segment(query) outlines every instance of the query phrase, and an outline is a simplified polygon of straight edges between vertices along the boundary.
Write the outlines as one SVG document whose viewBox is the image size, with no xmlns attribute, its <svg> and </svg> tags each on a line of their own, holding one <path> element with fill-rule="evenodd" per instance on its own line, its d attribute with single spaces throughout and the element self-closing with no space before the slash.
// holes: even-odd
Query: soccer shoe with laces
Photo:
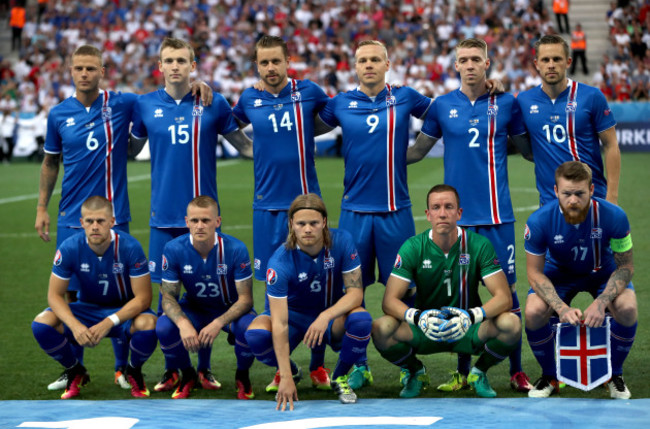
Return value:
<svg viewBox="0 0 650 429">
<path fill-rule="evenodd" d="M 520 392 L 526 392 L 530 391 L 533 387 L 528 376 L 522 371 L 516 373 L 511 377 L 510 381 L 510 385 L 513 390 Z"/>
<path fill-rule="evenodd" d="M 280 382 L 280 371 L 278 370 L 275 375 L 271 383 L 266 386 L 265 391 L 268 393 L 277 393 Z M 292 374 L 293 379 L 296 386 L 302 378 L 302 370 L 298 365 L 296 373 Z"/>
<path fill-rule="evenodd" d="M 65 389 L 67 385 L 68 380 L 66 371 L 63 371 L 59 377 L 54 382 L 50 383 L 47 387 L 48 390 L 52 391 Z"/>
<path fill-rule="evenodd" d="M 146 386 L 142 372 L 142 368 L 140 367 L 135 368 L 130 365 L 128 365 L 126 369 L 126 376 L 131 388 L 131 396 L 138 398 L 150 397 L 150 391 Z"/>
<path fill-rule="evenodd" d="M 444 383 L 437 386 L 437 390 L 445 392 L 452 392 L 460 390 L 469 389 L 469 386 L 467 382 L 467 376 L 456 371 L 450 371 L 451 379 Z"/>
<path fill-rule="evenodd" d="M 622 375 L 613 375 L 611 380 L 607 384 L 610 393 L 610 397 L 614 399 L 621 399 L 626 400 L 631 398 L 631 393 L 627 387 L 623 379 Z"/>
<path fill-rule="evenodd" d="M 551 377 L 542 376 L 535 382 L 532 389 L 528 391 L 528 396 L 532 398 L 545 398 L 550 396 L 555 393 L 559 393 L 559 383 L 555 378 Z"/>
<path fill-rule="evenodd" d="M 493 398 L 497 396 L 497 394 L 492 388 L 489 383 L 487 376 L 484 372 L 480 371 L 476 371 L 473 369 L 467 378 L 468 383 L 473 387 L 477 395 L 477 396 L 485 398 Z"/>
<path fill-rule="evenodd" d="M 198 381 L 198 377 L 196 372 L 192 367 L 187 369 L 183 370 L 182 377 L 179 384 L 176 389 L 172 395 L 172 399 L 185 399 L 189 397 L 191 392 L 194 388 Z"/>
<path fill-rule="evenodd" d="M 367 365 L 357 365 L 355 364 L 352 371 L 348 377 L 348 383 L 351 388 L 356 390 L 366 386 L 372 385 L 374 380 L 372 373 Z"/>
<path fill-rule="evenodd" d="M 357 396 L 354 391 L 350 387 L 348 383 L 348 375 L 344 375 L 338 377 L 331 382 L 331 387 L 333 391 L 337 394 L 339 399 L 341 403 L 346 404 L 357 403 Z"/>
<path fill-rule="evenodd" d="M 316 370 L 311 371 L 310 376 L 312 383 L 313 387 L 319 390 L 332 390 L 330 376 L 329 378 L 330 369 L 320 366 Z"/>
<path fill-rule="evenodd" d="M 419 396 L 422 390 L 428 386 L 430 382 L 429 377 L 424 366 L 413 374 L 412 375 L 409 369 L 403 367 L 400 373 L 400 383 L 403 387 L 400 392 L 399 396 L 403 398 L 413 398 Z"/>
<path fill-rule="evenodd" d="M 159 392 L 167 391 L 171 391 L 175 389 L 178 385 L 180 381 L 180 379 L 178 371 L 174 369 L 175 370 L 166 370 L 163 375 L 161 379 L 154 387 L 154 391 Z"/>
<path fill-rule="evenodd" d="M 131 385 L 128 382 L 125 375 L 125 371 L 123 367 L 119 367 L 116 371 L 115 374 L 114 383 L 119 386 L 123 389 L 131 389 Z"/>
<path fill-rule="evenodd" d="M 206 390 L 219 390 L 221 387 L 221 383 L 217 381 L 213 375 L 210 370 L 198 370 L 198 382 L 201 387 Z"/>
<path fill-rule="evenodd" d="M 61 399 L 69 399 L 75 397 L 79 395 L 81 387 L 88 383 L 90 379 L 84 366 L 78 363 L 73 367 L 66 370 L 65 373 L 67 381 L 66 387 L 64 392 L 61 396 Z"/>
<path fill-rule="evenodd" d="M 253 391 L 252 390 L 252 386 L 249 385 L 249 387 L 247 391 L 243 381 L 239 380 L 236 380 L 237 399 L 243 400 L 247 400 L 254 399 L 255 395 Z"/>
</svg>

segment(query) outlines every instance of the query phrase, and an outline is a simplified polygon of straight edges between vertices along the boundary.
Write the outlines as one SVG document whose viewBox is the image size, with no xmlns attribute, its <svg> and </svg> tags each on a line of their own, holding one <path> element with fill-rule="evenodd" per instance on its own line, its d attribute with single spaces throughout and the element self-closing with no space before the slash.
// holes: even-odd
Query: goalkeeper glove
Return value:
<svg viewBox="0 0 650 429">
<path fill-rule="evenodd" d="M 447 319 L 448 313 L 435 309 L 426 310 L 420 314 L 418 326 L 428 339 L 438 342 L 445 341 L 445 327 L 447 323 Z"/>
<path fill-rule="evenodd" d="M 467 310 L 454 307 L 443 307 L 442 310 L 446 312 L 451 316 L 444 328 L 444 338 L 449 342 L 455 342 L 462 338 L 467 332 L 472 324 L 482 322 L 485 317 L 485 310 L 481 307 L 477 307 Z"/>
</svg>

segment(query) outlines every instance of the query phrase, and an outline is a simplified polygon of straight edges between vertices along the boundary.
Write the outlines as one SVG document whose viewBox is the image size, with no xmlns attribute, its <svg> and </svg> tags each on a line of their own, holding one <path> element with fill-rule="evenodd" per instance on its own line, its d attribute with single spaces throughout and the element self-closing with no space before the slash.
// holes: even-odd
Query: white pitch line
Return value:
<svg viewBox="0 0 650 429">
<path fill-rule="evenodd" d="M 0 205 L 10 203 L 23 201 L 28 200 L 38 199 L 39 193 L 33 193 L 31 194 L 26 194 L 12 197 L 2 198 L 0 200 Z M 127 178 L 128 183 L 133 183 L 148 180 L 150 180 L 150 174 L 141 174 L 143 175 L 132 176 Z M 226 167 L 237 164 L 242 161 L 234 160 L 228 160 L 226 161 L 222 161 L 217 163 L 217 169 L 221 167 Z M 58 195 L 62 192 L 60 188 L 57 188 L 53 191 L 53 195 Z"/>
</svg>

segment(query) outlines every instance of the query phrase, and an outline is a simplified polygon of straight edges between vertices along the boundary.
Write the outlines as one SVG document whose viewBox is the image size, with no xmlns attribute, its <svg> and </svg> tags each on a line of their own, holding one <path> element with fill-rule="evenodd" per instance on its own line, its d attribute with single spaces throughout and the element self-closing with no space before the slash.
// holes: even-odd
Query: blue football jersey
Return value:
<svg viewBox="0 0 650 429">
<path fill-rule="evenodd" d="M 89 196 L 100 195 L 111 201 L 117 224 L 125 224 L 131 221 L 127 185 L 127 158 L 129 131 L 136 94 L 101 91 L 88 111 L 75 97 L 69 97 L 51 109 L 48 116 L 46 137 L 44 151 L 51 154 L 61 154 L 64 171 L 58 220 L 59 226 L 78 227 L 81 214 L 81 205 Z"/>
<path fill-rule="evenodd" d="M 472 103 L 463 92 L 459 89 L 435 99 L 426 116 L 421 132 L 429 137 L 444 138 L 444 182 L 456 188 L 459 194 L 463 213 L 460 224 L 469 226 L 508 223 L 515 221 L 509 190 L 507 163 L 507 137 L 526 133 L 519 108 L 511 94 L 505 93 L 494 95 L 485 94 Z"/>
<path fill-rule="evenodd" d="M 578 225 L 572 225 L 567 223 L 557 202 L 544 205 L 530 216 L 527 222 L 524 235 L 525 240 L 524 245 L 527 252 L 536 255 L 546 255 L 546 263 L 545 270 L 557 270 L 567 278 L 583 276 L 598 271 L 609 274 L 615 270 L 616 266 L 610 244 L 610 240 L 624 238 L 630 234 L 630 227 L 628 219 L 624 211 L 619 207 L 599 198 L 592 198 L 591 205 L 587 218 L 584 222 Z"/>
<path fill-rule="evenodd" d="M 194 308 L 199 309 L 226 311 L 238 298 L 235 282 L 245 280 L 252 277 L 251 263 L 247 249 L 244 243 L 229 235 L 215 232 L 216 243 L 205 261 L 193 246 L 190 233 L 178 237 L 168 242 L 165 246 L 162 259 L 162 280 L 169 282 L 182 282 L 186 291 L 184 297 Z"/>
<path fill-rule="evenodd" d="M 253 125 L 255 191 L 253 205 L 253 209 L 278 210 L 287 210 L 296 196 L 308 193 L 320 194 L 314 159 L 315 146 L 314 137 L 314 114 L 323 108 L 329 98 L 319 86 L 308 80 L 296 80 L 292 79 L 277 96 L 266 91 L 261 91 L 251 88 L 245 89 L 233 111 L 234 115 L 242 122 Z"/>
<path fill-rule="evenodd" d="M 536 182 L 541 204 L 545 204 L 555 199 L 554 188 L 554 174 L 557 167 L 567 161 L 577 160 L 588 164 L 592 170 L 596 197 L 605 198 L 607 186 L 605 178 L 598 134 L 616 125 L 614 117 L 602 92 L 598 89 L 569 79 L 568 87 L 553 101 L 539 86 L 518 94 L 517 100 L 523 115 L 526 127 L 530 135 L 535 165 Z"/>
<path fill-rule="evenodd" d="M 360 263 L 352 237 L 347 231 L 334 229 L 330 229 L 332 244 L 332 248 L 323 248 L 317 257 L 313 258 L 299 249 L 288 250 L 284 245 L 277 249 L 269 261 L 267 270 L 266 291 L 267 295 L 265 309 L 269 310 L 268 297 L 277 298 L 287 298 L 289 310 L 315 317 L 323 311 L 336 303 L 345 293 L 342 274 L 350 272 L 359 267 Z"/>
<path fill-rule="evenodd" d="M 101 257 L 97 256 L 87 243 L 87 239 L 83 230 L 63 241 L 56 252 L 53 264 L 52 273 L 61 279 L 68 280 L 75 274 L 80 283 L 78 301 L 109 307 L 119 307 L 123 305 L 134 297 L 130 279 L 140 277 L 149 274 L 147 259 L 139 242 L 133 237 L 125 233 L 111 230 L 112 243 Z"/>
<path fill-rule="evenodd" d="M 138 138 L 148 137 L 151 156 L 151 202 L 150 227 L 185 227 L 185 217 L 187 204 L 194 198 L 200 195 L 208 195 L 217 201 L 216 166 L 216 148 L 219 134 L 225 135 L 237 130 L 238 126 L 232 115 L 231 108 L 223 96 L 215 94 L 211 106 L 203 106 L 198 96 L 194 97 L 189 93 L 178 103 L 163 89 L 138 97 L 135 108 L 132 134 Z"/>
<path fill-rule="evenodd" d="M 391 88 L 388 84 L 373 100 L 358 89 L 339 94 L 328 102 L 319 115 L 324 122 L 332 127 L 341 126 L 343 138 L 342 151 L 345 163 L 344 186 L 342 209 L 364 212 L 390 212 L 411 206 L 407 181 L 406 154 L 409 142 L 409 124 L 411 115 L 422 119 L 431 103 L 431 99 L 408 87 Z"/>
</svg>

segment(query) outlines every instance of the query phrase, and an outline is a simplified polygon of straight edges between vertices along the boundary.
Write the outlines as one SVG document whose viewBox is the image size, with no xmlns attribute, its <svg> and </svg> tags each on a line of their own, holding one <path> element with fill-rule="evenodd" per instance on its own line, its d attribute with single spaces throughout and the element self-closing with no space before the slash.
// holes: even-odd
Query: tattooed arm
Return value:
<svg viewBox="0 0 650 429">
<path fill-rule="evenodd" d="M 49 231 L 50 219 L 47 208 L 55 186 L 57 181 L 60 165 L 61 154 L 46 153 L 43 160 L 41 168 L 39 184 L 39 194 L 37 206 L 37 212 L 35 224 L 35 228 L 42 240 L 47 242 L 50 241 Z"/>
<path fill-rule="evenodd" d="M 585 320 L 585 325 L 593 327 L 602 325 L 605 315 L 605 310 L 626 288 L 630 282 L 634 274 L 633 253 L 633 249 L 628 250 L 620 253 L 616 252 L 613 253 L 617 268 L 611 275 L 603 291 L 584 312 Z"/>
<path fill-rule="evenodd" d="M 252 289 L 253 281 L 251 276 L 244 280 L 235 282 L 238 295 L 237 301 L 225 312 L 203 328 L 200 332 L 198 338 L 202 347 L 211 347 L 214 341 L 224 327 L 231 323 L 250 311 L 253 307 L 253 300 Z"/>
<path fill-rule="evenodd" d="M 526 253 L 526 260 L 528 281 L 536 294 L 558 314 L 561 322 L 575 325 L 579 324 L 582 317 L 582 313 L 580 309 L 571 307 L 562 300 L 557 293 L 554 286 L 550 280 L 544 273 L 545 256 Z"/>
<path fill-rule="evenodd" d="M 165 315 L 175 323 L 179 330 L 184 347 L 191 352 L 197 352 L 200 347 L 197 331 L 182 310 L 178 302 L 181 289 L 181 282 L 170 282 L 162 280 L 161 288 L 162 296 L 162 305 Z"/>
<path fill-rule="evenodd" d="M 346 291 L 345 295 L 338 300 L 335 304 L 321 312 L 314 322 L 309 327 L 303 339 L 304 344 L 311 348 L 321 344 L 330 321 L 335 319 L 340 316 L 348 314 L 354 309 L 361 306 L 363 299 L 363 287 L 361 277 L 361 269 L 360 267 L 342 275 Z"/>
</svg>

